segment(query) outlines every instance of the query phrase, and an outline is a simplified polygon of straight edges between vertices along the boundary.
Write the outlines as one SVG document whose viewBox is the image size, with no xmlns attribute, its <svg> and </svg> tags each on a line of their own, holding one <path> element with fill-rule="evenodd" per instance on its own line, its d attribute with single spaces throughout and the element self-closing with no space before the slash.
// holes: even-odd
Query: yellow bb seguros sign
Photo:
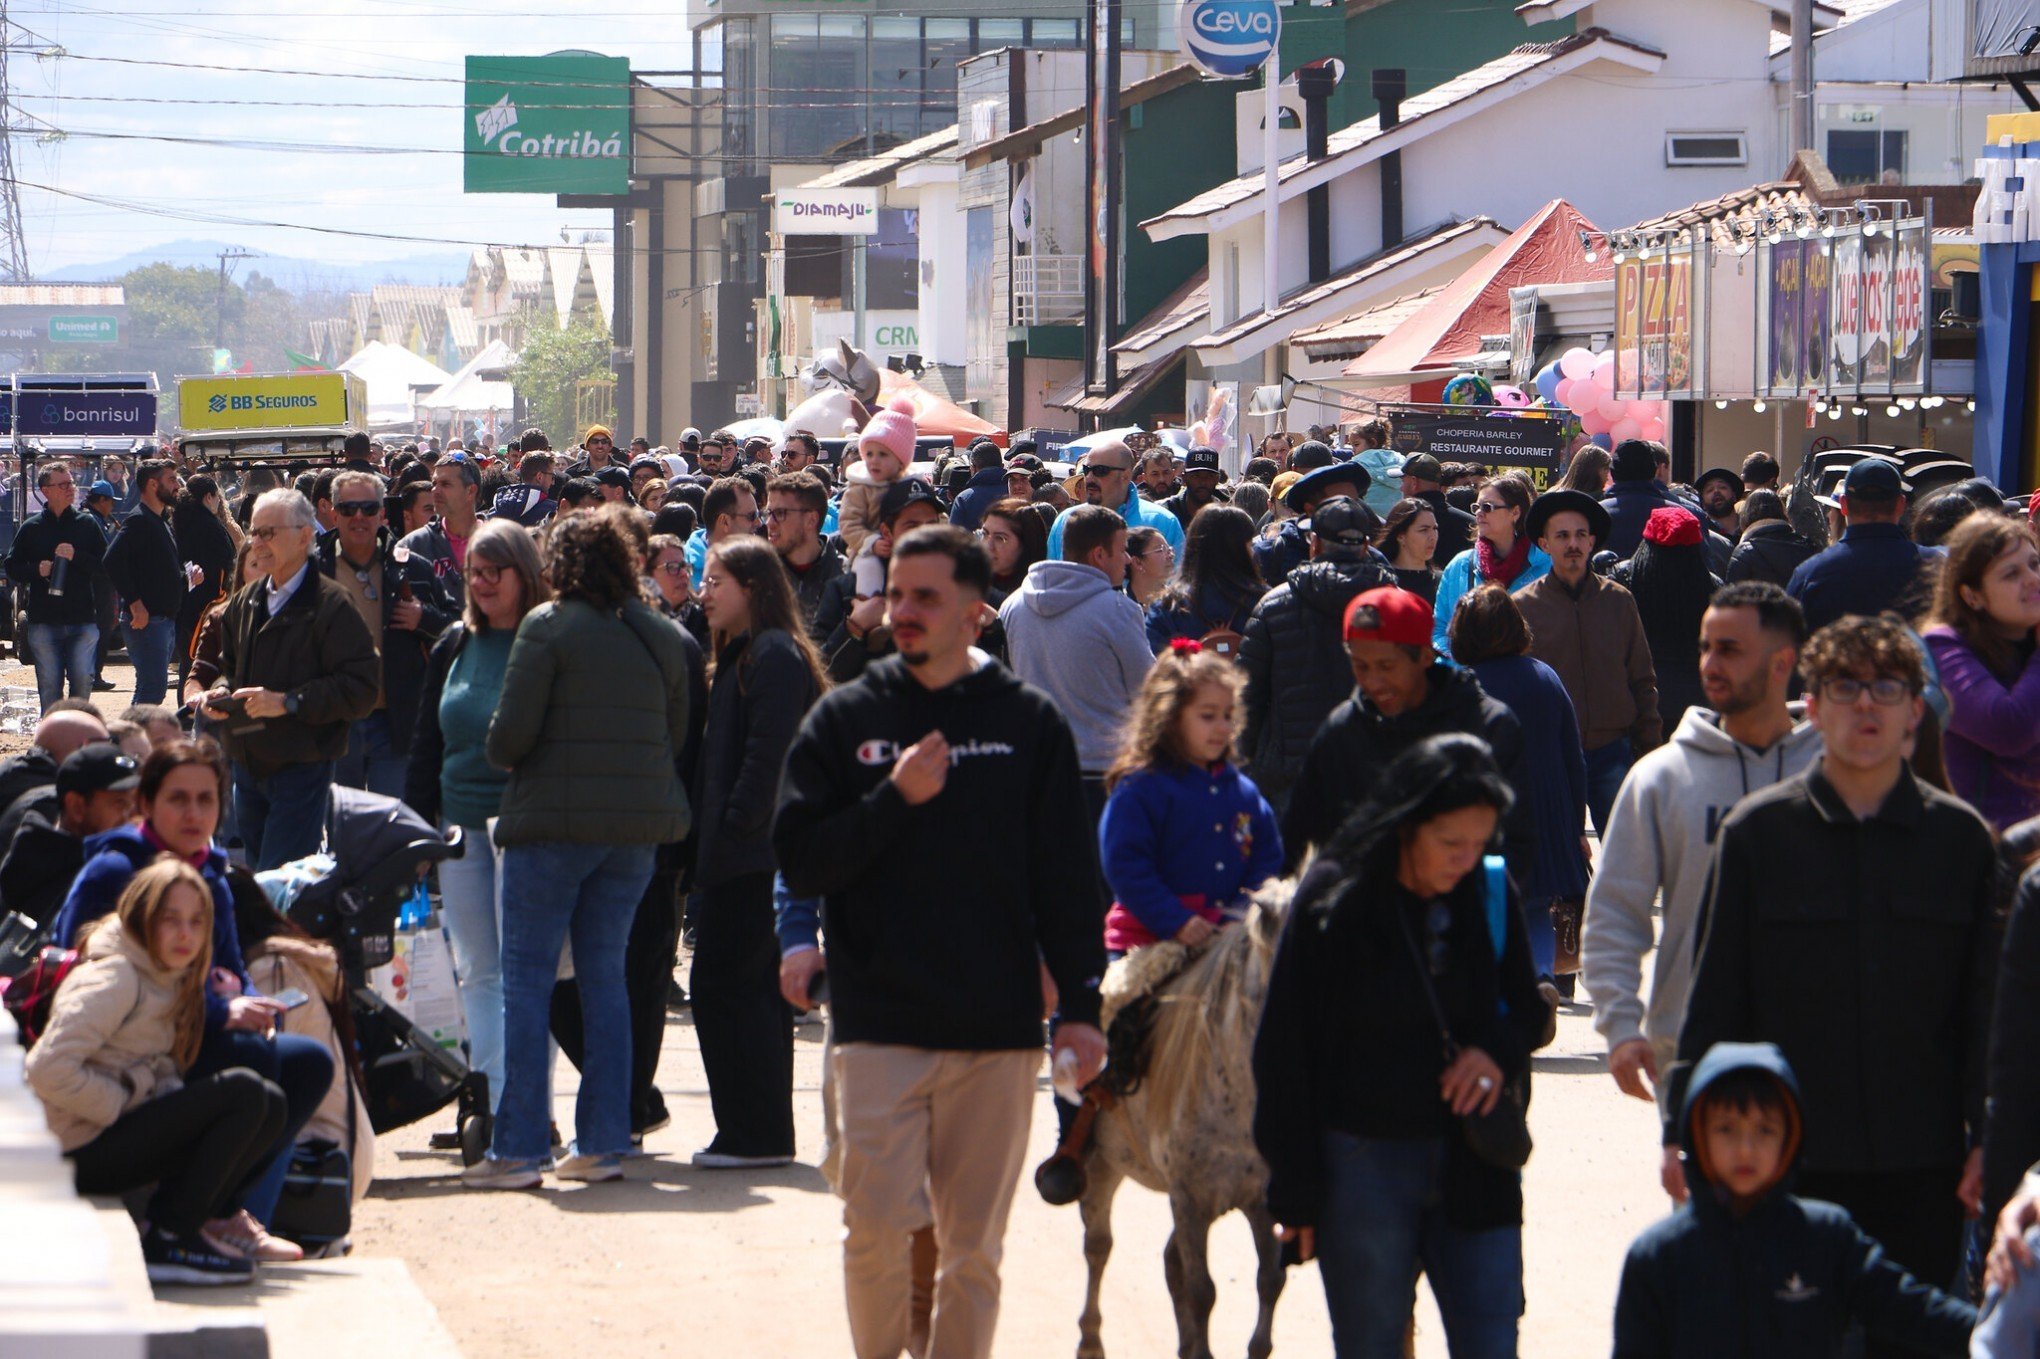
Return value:
<svg viewBox="0 0 2040 1359">
<path fill-rule="evenodd" d="M 366 384 L 356 375 L 335 372 L 279 375 L 239 375 L 181 378 L 178 385 L 179 425 L 185 433 L 304 427 L 363 427 L 367 411 Z"/>
</svg>

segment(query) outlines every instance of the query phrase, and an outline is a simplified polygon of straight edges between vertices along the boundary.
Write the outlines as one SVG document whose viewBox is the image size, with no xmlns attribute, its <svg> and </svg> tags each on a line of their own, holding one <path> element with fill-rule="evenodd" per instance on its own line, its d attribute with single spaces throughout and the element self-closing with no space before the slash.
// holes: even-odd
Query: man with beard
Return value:
<svg viewBox="0 0 2040 1359">
<path fill-rule="evenodd" d="M 1602 504 L 1582 491 L 1563 489 L 1544 493 L 1531 505 L 1525 532 L 1552 559 L 1551 573 L 1514 593 L 1517 604 L 1532 632 L 1531 655 L 1555 669 L 1573 702 L 1587 764 L 1588 808 L 1598 830 L 1605 836 L 1615 795 L 1636 756 L 1657 747 L 1662 735 L 1655 670 L 1635 600 L 1626 588 L 1591 571 L 1591 557 L 1610 530 L 1610 516 Z"/>
<path fill-rule="evenodd" d="M 1741 535 L 1737 507 L 1745 492 L 1744 482 L 1736 473 L 1726 468 L 1712 468 L 1700 474 L 1696 486 L 1702 505 L 1712 527 L 1733 543 Z"/>
<path fill-rule="evenodd" d="M 1134 483 L 1134 456 L 1125 443 L 1115 440 L 1095 444 L 1084 453 L 1081 465 L 1083 503 L 1115 509 L 1128 529 L 1145 525 L 1157 529 L 1180 558 L 1185 539 L 1184 527 L 1175 515 L 1158 504 L 1143 499 Z M 1063 533 L 1067 517 L 1061 514 L 1051 528 L 1046 550 L 1048 560 L 1062 560 Z"/>
<path fill-rule="evenodd" d="M 1803 612 L 1778 586 L 1748 581 L 1717 590 L 1702 618 L 1699 673 L 1711 709 L 1690 707 L 1669 742 L 1639 759 L 1620 790 L 1602 838 L 1588 895 L 1582 938 L 1582 977 L 1594 1007 L 1594 1024 L 1609 1044 L 1609 1069 L 1621 1090 L 1637 1099 L 1660 1097 L 1674 1057 L 1694 974 L 1697 930 L 1719 825 L 1742 798 L 1803 771 L 1820 751 L 1819 733 L 1788 710 L 1787 693 L 1806 634 Z M 1684 1182 L 1675 1147 L 1664 1158 L 1663 1176 L 1667 1191 Z M 1648 1008 L 1642 994 L 1642 963 L 1655 944 L 1657 952 Z M 1654 938 L 1653 907 L 1662 899 L 1662 937 Z"/>
<path fill-rule="evenodd" d="M 1161 501 L 1162 506 L 1173 513 L 1187 532 L 1198 511 L 1211 504 L 1224 503 L 1226 498 L 1219 488 L 1223 477 L 1218 453 L 1212 448 L 1197 445 L 1188 451 L 1181 489 Z"/>
</svg>

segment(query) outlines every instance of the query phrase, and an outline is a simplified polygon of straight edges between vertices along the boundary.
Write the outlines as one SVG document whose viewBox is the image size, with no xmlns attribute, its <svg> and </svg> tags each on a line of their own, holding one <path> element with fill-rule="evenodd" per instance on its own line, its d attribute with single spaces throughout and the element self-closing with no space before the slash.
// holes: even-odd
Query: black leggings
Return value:
<svg viewBox="0 0 2040 1359">
<path fill-rule="evenodd" d="M 778 988 L 779 954 L 773 919 L 773 875 L 770 871 L 740 875 L 702 890 L 696 908 L 696 941 L 690 977 L 693 1017 L 717 1129 L 713 1149 L 737 1155 L 791 1156 L 796 1148 L 792 1107 L 793 1013 Z"/>
<path fill-rule="evenodd" d="M 269 1162 L 286 1125 L 286 1100 L 280 1087 L 243 1067 L 201 1078 L 130 1110 L 92 1141 L 69 1153 L 75 1165 L 77 1189 L 82 1194 L 120 1194 L 153 1182 L 158 1185 L 147 1212 L 151 1224 L 177 1235 L 187 1235 L 232 1211 Z"/>
</svg>

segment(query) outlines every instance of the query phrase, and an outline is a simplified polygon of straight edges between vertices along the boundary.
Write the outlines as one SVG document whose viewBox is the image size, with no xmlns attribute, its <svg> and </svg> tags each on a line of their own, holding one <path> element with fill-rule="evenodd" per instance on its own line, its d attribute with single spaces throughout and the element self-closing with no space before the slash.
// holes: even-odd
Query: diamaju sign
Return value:
<svg viewBox="0 0 2040 1359">
<path fill-rule="evenodd" d="M 626 194 L 630 188 L 630 72 L 628 59 L 581 52 L 563 52 L 541 57 L 467 57 L 464 120 L 464 190 L 471 193 Z"/>
<path fill-rule="evenodd" d="M 186 434 L 263 429 L 364 427 L 367 414 L 366 385 L 359 376 L 333 372 L 295 374 L 180 378 L 178 385 L 178 424 Z"/>
<path fill-rule="evenodd" d="M 819 189 L 815 188 L 789 188 L 774 194 L 773 231 L 783 235 L 875 235 L 878 229 L 878 204 L 876 188 Z"/>
</svg>

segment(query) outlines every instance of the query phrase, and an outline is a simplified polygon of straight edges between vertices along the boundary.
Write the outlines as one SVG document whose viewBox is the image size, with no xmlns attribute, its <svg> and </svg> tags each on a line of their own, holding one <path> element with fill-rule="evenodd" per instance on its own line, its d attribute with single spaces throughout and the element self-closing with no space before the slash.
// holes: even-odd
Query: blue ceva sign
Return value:
<svg viewBox="0 0 2040 1359">
<path fill-rule="evenodd" d="M 16 432 L 24 435 L 82 437 L 141 437 L 155 434 L 158 398 L 155 393 L 124 391 L 30 392 L 17 395 Z"/>
<path fill-rule="evenodd" d="M 1201 69 L 1220 78 L 1240 78 L 1256 72 L 1276 50 L 1281 30 L 1281 16 L 1276 0 L 1183 0 L 1179 14 L 1180 49 Z"/>
</svg>

